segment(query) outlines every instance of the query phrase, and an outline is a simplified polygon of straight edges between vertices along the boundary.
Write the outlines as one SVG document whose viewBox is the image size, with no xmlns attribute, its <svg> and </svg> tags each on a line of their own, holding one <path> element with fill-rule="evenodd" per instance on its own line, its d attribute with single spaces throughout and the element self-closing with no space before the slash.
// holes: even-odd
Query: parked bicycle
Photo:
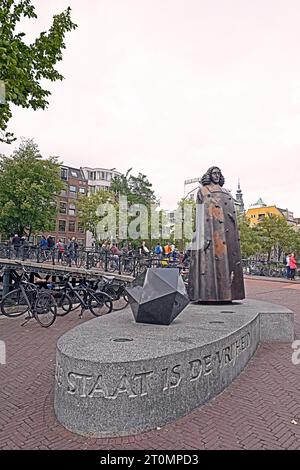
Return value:
<svg viewBox="0 0 300 470">
<path fill-rule="evenodd" d="M 98 317 L 111 312 L 113 308 L 113 303 L 111 298 L 107 293 L 100 291 L 96 291 L 91 288 L 85 280 L 81 281 L 75 288 L 69 280 L 71 275 L 69 273 L 64 276 L 64 284 L 59 290 L 59 305 L 60 307 L 57 313 L 58 316 L 63 316 L 76 309 L 81 307 L 80 319 L 82 317 L 84 310 L 89 310 L 94 316 Z"/>
<path fill-rule="evenodd" d="M 126 284 L 125 282 L 116 280 L 114 277 L 103 276 L 103 280 L 98 283 L 100 290 L 110 296 L 113 302 L 113 310 L 117 311 L 123 309 L 127 307 L 129 302 L 127 294 L 125 288 Z"/>
<path fill-rule="evenodd" d="M 27 314 L 24 321 L 22 325 L 34 317 L 42 327 L 49 327 L 54 323 L 57 313 L 57 306 L 54 298 L 51 293 L 46 290 L 37 288 L 38 286 L 28 281 L 28 274 L 23 266 L 22 267 L 23 272 L 18 283 L 18 287 L 7 294 L 3 297 L 0 305 L 2 314 L 10 318 L 18 317 Z"/>
</svg>

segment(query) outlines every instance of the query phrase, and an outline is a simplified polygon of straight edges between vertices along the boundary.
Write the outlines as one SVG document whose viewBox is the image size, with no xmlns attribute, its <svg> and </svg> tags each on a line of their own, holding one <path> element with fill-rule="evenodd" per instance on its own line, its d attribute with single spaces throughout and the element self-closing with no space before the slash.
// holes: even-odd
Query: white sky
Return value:
<svg viewBox="0 0 300 470">
<path fill-rule="evenodd" d="M 211 164 L 220 166 L 225 176 L 225 186 L 235 192 L 239 176 L 247 207 L 261 196 L 265 202 L 294 211 L 295 216 L 300 216 L 299 180 L 300 172 L 300 12 L 300 0 L 54 0 L 34 0 L 40 19 L 23 22 L 29 39 L 49 27 L 52 15 L 71 5 L 73 19 L 78 25 L 77 29 L 68 35 L 64 57 L 58 68 L 65 77 L 63 82 L 47 85 L 52 93 L 47 111 L 32 111 L 15 108 L 10 127 L 18 136 L 33 137 L 38 144 L 43 155 L 59 155 L 66 165 L 115 168 L 123 172 L 132 166 L 134 174 L 140 171 L 148 176 L 164 208 L 172 209 L 183 194 L 183 179 L 201 176 Z M 0 145 L 0 153 L 10 153 L 14 146 Z"/>
</svg>

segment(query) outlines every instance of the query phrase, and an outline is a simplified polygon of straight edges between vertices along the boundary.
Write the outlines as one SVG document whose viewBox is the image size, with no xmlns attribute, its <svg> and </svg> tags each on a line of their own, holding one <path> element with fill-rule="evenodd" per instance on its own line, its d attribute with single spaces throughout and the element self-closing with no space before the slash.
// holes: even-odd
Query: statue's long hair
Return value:
<svg viewBox="0 0 300 470">
<path fill-rule="evenodd" d="M 220 172 L 220 178 L 219 185 L 222 186 L 224 185 L 225 181 L 225 179 L 219 167 L 213 166 L 214 167 L 210 167 L 207 171 L 202 177 L 200 181 L 203 186 L 204 186 L 208 185 L 212 183 L 211 174 L 214 169 L 218 169 Z"/>
</svg>

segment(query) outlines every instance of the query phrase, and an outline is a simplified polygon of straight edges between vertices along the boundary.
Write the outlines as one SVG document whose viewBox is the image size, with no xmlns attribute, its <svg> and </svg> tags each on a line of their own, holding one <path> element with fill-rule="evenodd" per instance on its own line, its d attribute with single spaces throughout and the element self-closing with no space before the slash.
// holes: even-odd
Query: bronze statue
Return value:
<svg viewBox="0 0 300 470">
<path fill-rule="evenodd" d="M 219 167 L 210 167 L 201 180 L 202 186 L 199 190 L 197 196 L 196 225 L 196 232 L 192 244 L 188 289 L 190 300 L 207 302 L 230 301 L 245 298 L 238 229 L 237 225 L 236 212 L 233 199 L 229 191 L 223 189 L 224 178 Z"/>
</svg>

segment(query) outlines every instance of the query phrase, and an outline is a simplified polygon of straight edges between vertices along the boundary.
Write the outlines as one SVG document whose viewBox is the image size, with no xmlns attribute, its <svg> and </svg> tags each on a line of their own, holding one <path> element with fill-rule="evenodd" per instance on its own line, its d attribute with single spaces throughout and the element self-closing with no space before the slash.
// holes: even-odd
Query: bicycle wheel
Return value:
<svg viewBox="0 0 300 470">
<path fill-rule="evenodd" d="M 127 294 L 126 294 L 124 290 L 117 299 L 113 301 L 113 310 L 118 311 L 124 309 L 128 306 L 129 302 Z"/>
<path fill-rule="evenodd" d="M 75 263 L 76 267 L 80 268 L 84 265 L 85 261 L 85 259 L 83 255 L 78 255 L 80 256 L 76 257 Z"/>
<path fill-rule="evenodd" d="M 72 310 L 72 301 L 68 294 L 66 292 L 62 291 L 63 292 L 52 292 L 52 296 L 53 295 L 57 305 L 57 316 L 64 316 Z"/>
<path fill-rule="evenodd" d="M 1 310 L 2 314 L 8 317 L 16 317 L 20 316 L 24 314 L 28 311 L 28 307 L 27 300 L 24 295 L 21 289 L 19 288 L 12 291 L 5 295 L 2 299 L 1 306 Z"/>
<path fill-rule="evenodd" d="M 111 298 L 106 293 L 100 292 L 90 293 L 88 303 L 88 307 L 92 314 L 97 317 L 100 316 L 107 314 L 111 312 L 113 308 L 113 303 Z"/>
<path fill-rule="evenodd" d="M 123 309 L 126 308 L 129 302 L 127 295 L 124 288 L 120 288 L 116 285 L 113 285 L 108 288 L 104 291 L 112 298 L 113 304 L 113 309 L 114 311 L 118 311 Z"/>
<path fill-rule="evenodd" d="M 71 307 L 71 311 L 75 310 L 81 306 L 82 306 L 81 302 L 80 301 L 72 290 L 68 290 L 68 295 L 71 301 L 72 306 Z M 85 289 L 80 289 L 76 288 L 76 292 L 79 296 L 81 298 L 84 300 L 86 297 L 86 293 Z"/>
<path fill-rule="evenodd" d="M 115 260 L 110 260 L 108 263 L 107 267 L 107 271 L 111 273 L 116 271 L 118 268 L 117 264 Z"/>
<path fill-rule="evenodd" d="M 51 326 L 54 322 L 56 318 L 57 312 L 57 306 L 53 295 L 46 291 L 42 292 L 39 292 L 34 305 L 33 312 L 35 318 L 42 327 L 47 327 Z"/>
<path fill-rule="evenodd" d="M 67 255 L 63 254 L 62 258 L 61 259 L 61 265 L 63 266 L 67 266 L 69 263 Z"/>
</svg>

